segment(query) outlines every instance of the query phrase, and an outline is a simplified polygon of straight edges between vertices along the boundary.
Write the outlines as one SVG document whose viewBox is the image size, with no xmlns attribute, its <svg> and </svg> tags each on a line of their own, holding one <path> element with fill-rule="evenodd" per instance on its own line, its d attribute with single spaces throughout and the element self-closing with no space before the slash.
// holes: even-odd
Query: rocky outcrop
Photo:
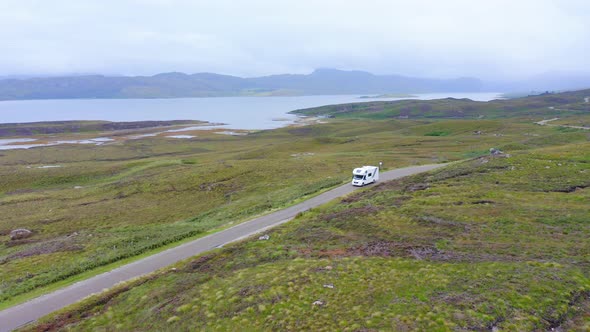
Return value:
<svg viewBox="0 0 590 332">
<path fill-rule="evenodd" d="M 33 235 L 32 231 L 22 228 L 20 229 L 16 229 L 11 231 L 9 235 L 12 241 L 13 240 L 18 240 L 22 239 L 27 238 Z"/>
</svg>

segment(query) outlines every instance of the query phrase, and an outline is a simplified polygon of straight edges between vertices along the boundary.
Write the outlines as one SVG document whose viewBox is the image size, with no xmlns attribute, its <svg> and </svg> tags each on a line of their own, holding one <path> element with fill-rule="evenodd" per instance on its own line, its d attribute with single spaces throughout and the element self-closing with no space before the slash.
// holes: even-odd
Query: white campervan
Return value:
<svg viewBox="0 0 590 332">
<path fill-rule="evenodd" d="M 375 166 L 364 166 L 360 168 L 355 168 L 353 171 L 352 185 L 357 186 L 363 186 L 367 184 L 376 182 L 379 178 L 379 168 Z"/>
</svg>

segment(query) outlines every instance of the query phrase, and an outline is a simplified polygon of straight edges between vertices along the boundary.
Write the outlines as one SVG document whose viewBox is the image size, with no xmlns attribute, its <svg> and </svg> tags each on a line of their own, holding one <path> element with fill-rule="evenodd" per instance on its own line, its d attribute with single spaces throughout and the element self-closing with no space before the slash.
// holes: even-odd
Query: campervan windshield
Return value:
<svg viewBox="0 0 590 332">
<path fill-rule="evenodd" d="M 361 175 L 356 174 L 352 177 L 357 180 L 361 180 L 365 177 L 362 175 Z"/>
</svg>

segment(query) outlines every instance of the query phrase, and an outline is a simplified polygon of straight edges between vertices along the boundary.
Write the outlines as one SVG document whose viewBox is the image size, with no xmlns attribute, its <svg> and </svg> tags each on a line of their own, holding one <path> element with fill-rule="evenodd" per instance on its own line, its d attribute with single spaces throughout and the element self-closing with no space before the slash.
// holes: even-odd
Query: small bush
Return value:
<svg viewBox="0 0 590 332">
<path fill-rule="evenodd" d="M 424 136 L 447 136 L 451 134 L 451 132 L 447 131 L 437 130 L 439 131 L 432 131 L 424 134 Z"/>
</svg>

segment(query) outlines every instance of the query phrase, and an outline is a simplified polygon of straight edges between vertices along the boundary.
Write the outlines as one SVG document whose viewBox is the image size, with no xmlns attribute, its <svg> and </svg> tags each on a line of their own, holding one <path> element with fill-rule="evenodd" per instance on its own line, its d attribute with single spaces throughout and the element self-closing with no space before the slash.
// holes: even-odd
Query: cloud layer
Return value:
<svg viewBox="0 0 590 332">
<path fill-rule="evenodd" d="M 3 0 L 0 4 L 0 75 L 27 74 L 102 73 L 106 74 L 149 75 L 160 72 L 179 71 L 191 73 L 208 71 L 243 76 L 255 76 L 280 73 L 305 73 L 320 67 L 366 70 L 381 74 L 393 73 L 433 77 L 476 76 L 489 79 L 517 78 L 550 71 L 590 71 L 590 1 L 508 0 L 480 1 L 465 0 L 363 1 L 283 1 L 261 0 L 239 1 L 139 0 L 67 1 Z"/>
</svg>

